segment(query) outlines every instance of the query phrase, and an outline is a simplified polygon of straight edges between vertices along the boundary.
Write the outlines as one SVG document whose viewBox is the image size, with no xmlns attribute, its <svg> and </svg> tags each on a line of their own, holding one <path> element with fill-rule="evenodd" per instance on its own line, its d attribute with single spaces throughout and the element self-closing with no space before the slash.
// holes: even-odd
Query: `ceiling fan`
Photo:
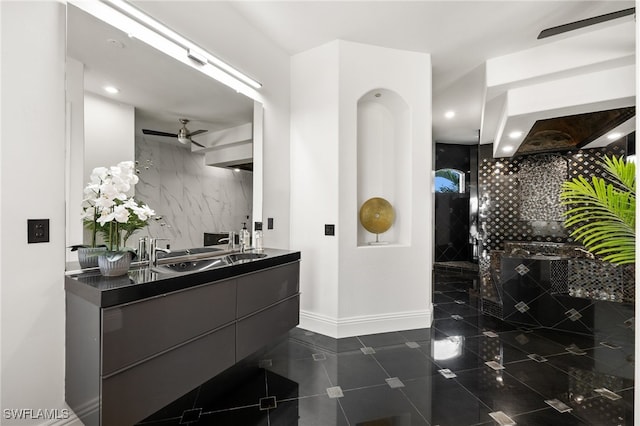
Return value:
<svg viewBox="0 0 640 426">
<path fill-rule="evenodd" d="M 185 144 L 190 142 L 200 147 L 205 148 L 205 146 L 191 139 L 191 137 L 200 134 L 207 132 L 209 130 L 198 130 L 191 132 L 185 127 L 190 120 L 183 118 L 178 119 L 182 125 L 182 126 L 177 133 L 170 133 L 159 131 L 147 129 L 142 129 L 142 133 L 146 135 L 151 135 L 177 138 L 180 143 Z"/>
<path fill-rule="evenodd" d="M 557 35 L 570 31 L 612 20 L 635 14 L 635 8 L 630 8 L 593 17 L 569 23 L 549 28 L 541 31 L 537 38 L 540 39 Z"/>
</svg>

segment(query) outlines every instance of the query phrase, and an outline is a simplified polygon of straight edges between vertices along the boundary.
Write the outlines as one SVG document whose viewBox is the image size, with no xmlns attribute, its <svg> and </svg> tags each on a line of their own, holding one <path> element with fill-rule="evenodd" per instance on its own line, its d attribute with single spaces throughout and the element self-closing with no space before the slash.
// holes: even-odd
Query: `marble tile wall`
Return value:
<svg viewBox="0 0 640 426">
<path fill-rule="evenodd" d="M 148 227 L 148 235 L 154 238 L 168 238 L 172 248 L 203 247 L 204 232 L 214 233 L 240 230 L 243 221 L 250 226 L 252 214 L 252 173 L 247 171 L 234 172 L 230 169 L 208 166 L 204 165 L 204 155 L 192 153 L 184 148 L 161 142 L 139 138 L 136 142 L 135 152 L 140 181 L 136 186 L 136 199 L 146 202 L 161 219 L 152 220 Z M 137 236 L 147 235 L 144 230 L 139 232 L 129 240 L 128 245 L 134 247 L 137 243 Z"/>
</svg>

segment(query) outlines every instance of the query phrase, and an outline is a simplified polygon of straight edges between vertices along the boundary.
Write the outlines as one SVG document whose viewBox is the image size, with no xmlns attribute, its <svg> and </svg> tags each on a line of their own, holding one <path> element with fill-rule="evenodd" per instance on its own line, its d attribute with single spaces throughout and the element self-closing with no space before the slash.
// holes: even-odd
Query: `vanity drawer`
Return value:
<svg viewBox="0 0 640 426">
<path fill-rule="evenodd" d="M 295 262 L 284 266 L 276 267 L 256 273 L 243 276 L 237 279 L 237 310 L 238 318 L 248 315 L 267 306 L 271 305 L 290 296 L 298 293 L 299 289 L 299 262 Z"/>
<path fill-rule="evenodd" d="M 296 295 L 262 311 L 238 321 L 236 328 L 236 358 L 238 362 L 265 345 L 273 342 L 278 337 L 287 332 L 299 323 L 299 295 Z"/>
<path fill-rule="evenodd" d="M 204 336 L 133 367 L 102 380 L 102 401 L 101 425 L 106 426 L 132 425 L 142 420 L 164 406 L 170 403 L 234 364 L 235 360 L 235 327 L 233 324 L 217 331 Z"/>
<path fill-rule="evenodd" d="M 235 309 L 236 291 L 235 280 L 228 280 L 213 284 L 205 285 L 112 308 L 102 309 L 102 374 L 106 375 L 172 347 L 235 320 Z"/>
</svg>

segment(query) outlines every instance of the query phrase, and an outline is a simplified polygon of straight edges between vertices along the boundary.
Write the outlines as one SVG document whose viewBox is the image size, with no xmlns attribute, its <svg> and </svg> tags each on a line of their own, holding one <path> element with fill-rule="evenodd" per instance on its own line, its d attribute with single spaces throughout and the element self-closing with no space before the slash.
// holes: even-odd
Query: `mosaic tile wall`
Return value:
<svg viewBox="0 0 640 426">
<path fill-rule="evenodd" d="M 520 221 L 562 221 L 565 206 L 558 203 L 562 185 L 566 178 L 568 168 L 567 159 L 558 154 L 545 154 L 523 158 L 518 175 L 519 189 Z"/>
<path fill-rule="evenodd" d="M 479 150 L 478 186 L 479 206 L 479 227 L 482 239 L 482 253 L 479 263 L 483 312 L 503 318 L 507 314 L 504 289 L 499 284 L 505 271 L 500 270 L 501 254 L 508 251 L 510 255 L 516 247 L 523 251 L 523 256 L 537 254 L 558 254 L 572 260 L 552 263 L 550 281 L 551 299 L 564 299 L 559 305 L 570 309 L 574 302 L 590 305 L 587 300 L 634 303 L 634 278 L 632 268 L 617 268 L 605 263 L 588 259 L 575 250 L 577 244 L 569 236 L 563 225 L 562 214 L 564 209 L 559 203 L 559 195 L 562 182 L 570 178 L 580 176 L 604 175 L 599 162 L 606 155 L 625 155 L 626 141 L 621 141 L 604 148 L 585 150 L 575 150 L 562 153 L 544 154 L 504 159 L 493 159 L 491 145 L 482 145 Z M 585 332 L 590 327 L 583 327 L 577 332 Z"/>
<path fill-rule="evenodd" d="M 599 163 L 604 155 L 625 155 L 624 141 L 603 148 L 586 150 L 574 150 L 559 154 L 546 154 L 500 159 L 493 158 L 493 145 L 481 145 L 479 149 L 479 180 L 478 185 L 479 207 L 479 226 L 482 237 L 483 248 L 488 256 L 490 250 L 503 250 L 503 241 L 572 242 L 561 221 L 561 209 L 556 202 L 560 185 L 563 180 L 579 176 L 603 175 Z M 535 202 L 528 200 L 522 201 L 525 193 L 544 201 L 547 210 L 530 207 Z"/>
</svg>

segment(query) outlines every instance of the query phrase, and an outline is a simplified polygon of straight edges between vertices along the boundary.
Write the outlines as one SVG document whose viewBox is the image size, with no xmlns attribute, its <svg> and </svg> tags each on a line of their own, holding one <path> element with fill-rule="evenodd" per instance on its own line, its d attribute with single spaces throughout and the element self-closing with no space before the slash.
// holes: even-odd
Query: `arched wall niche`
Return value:
<svg viewBox="0 0 640 426">
<path fill-rule="evenodd" d="M 380 236 L 380 240 L 387 242 L 391 245 L 410 245 L 411 209 L 410 201 L 411 187 L 411 160 L 410 151 L 411 143 L 410 120 L 410 109 L 406 101 L 393 90 L 378 88 L 365 93 L 357 102 L 357 188 L 358 210 L 368 198 L 381 197 L 389 201 L 395 210 L 395 220 L 391 228 Z M 376 237 L 367 231 L 359 222 L 357 241 L 358 247 L 370 247 L 369 242 L 375 241 Z"/>
</svg>

